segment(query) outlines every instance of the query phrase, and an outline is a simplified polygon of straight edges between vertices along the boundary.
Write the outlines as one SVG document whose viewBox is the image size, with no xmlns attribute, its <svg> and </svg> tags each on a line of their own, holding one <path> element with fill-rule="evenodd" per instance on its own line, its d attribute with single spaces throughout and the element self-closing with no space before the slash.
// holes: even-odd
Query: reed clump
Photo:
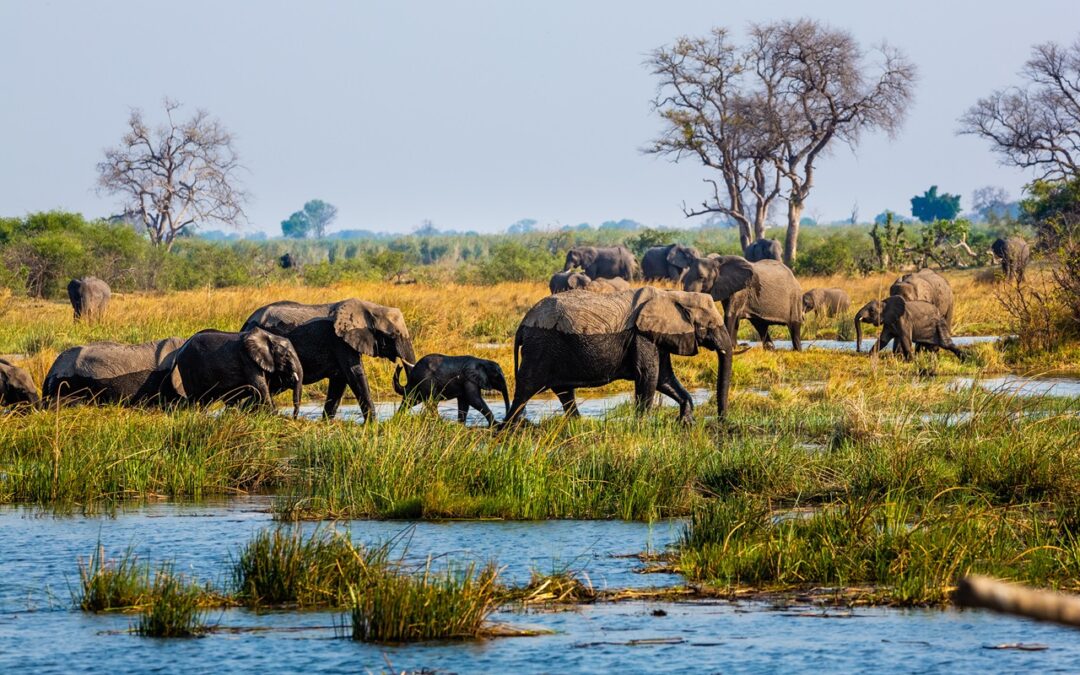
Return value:
<svg viewBox="0 0 1080 675">
<path fill-rule="evenodd" d="M 387 566 L 387 547 L 366 548 L 353 543 L 348 532 L 340 532 L 330 529 L 319 529 L 305 537 L 300 527 L 280 527 L 258 532 L 243 548 L 233 565 L 232 576 L 236 599 L 247 606 L 294 605 L 300 607 L 341 607 L 347 605 L 350 598 L 350 588 L 365 587 L 371 575 L 383 573 Z"/>
<path fill-rule="evenodd" d="M 134 629 L 135 634 L 150 637 L 195 637 L 207 632 L 201 600 L 207 590 L 190 581 L 185 576 L 174 573 L 171 565 L 165 564 L 160 567 L 155 575 L 149 603 L 143 610 Z"/>
<path fill-rule="evenodd" d="M 409 642 L 440 639 L 467 639 L 481 636 L 486 618 L 496 607 L 499 590 L 497 584 L 498 568 L 492 563 L 479 568 L 473 563 L 461 569 L 452 565 L 441 571 L 434 569 L 430 558 L 420 573 L 410 574 L 390 570 L 370 577 L 367 584 L 354 590 L 351 600 L 352 639 L 371 642 Z"/>
<path fill-rule="evenodd" d="M 152 595 L 152 587 L 150 565 L 140 562 L 132 549 L 128 548 L 119 559 L 107 559 L 103 545 L 99 542 L 95 550 L 87 561 L 79 560 L 80 586 L 74 597 L 75 603 L 82 611 L 97 612 L 134 609 L 144 605 Z"/>
</svg>

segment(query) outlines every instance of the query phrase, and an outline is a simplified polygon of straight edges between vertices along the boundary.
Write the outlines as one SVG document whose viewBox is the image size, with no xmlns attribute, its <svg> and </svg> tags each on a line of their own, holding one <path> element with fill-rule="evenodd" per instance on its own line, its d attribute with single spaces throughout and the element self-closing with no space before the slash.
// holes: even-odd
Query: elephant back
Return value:
<svg viewBox="0 0 1080 675">
<path fill-rule="evenodd" d="M 903 275 L 890 288 L 890 295 L 903 295 L 909 300 L 916 300 L 933 304 L 951 328 L 953 313 L 953 293 L 951 287 L 946 279 L 933 270 L 926 268 L 915 272 Z"/>
<path fill-rule="evenodd" d="M 336 303 L 322 304 L 305 304 L 292 301 L 279 301 L 257 309 L 245 322 L 240 330 L 245 331 L 260 327 L 270 332 L 278 334 L 287 333 L 299 326 L 313 320 L 331 318 Z"/>
<path fill-rule="evenodd" d="M 607 294 L 578 290 L 572 290 L 544 298 L 530 309 L 522 320 L 521 327 L 546 329 L 571 334 L 612 334 L 630 329 L 630 317 L 637 292 L 633 291 Z"/>
<path fill-rule="evenodd" d="M 47 378 L 59 378 L 82 377 L 97 380 L 111 380 L 135 373 L 155 370 L 169 359 L 170 355 L 181 347 L 185 341 L 181 338 L 173 337 L 162 340 L 133 345 L 113 342 L 99 342 L 71 348 L 61 353 L 50 368 Z"/>
<path fill-rule="evenodd" d="M 781 262 L 775 260 L 767 259 L 752 263 L 754 274 L 745 290 L 747 311 L 753 315 L 769 321 L 784 323 L 796 323 L 802 321 L 802 294 L 801 287 L 789 268 Z"/>
</svg>

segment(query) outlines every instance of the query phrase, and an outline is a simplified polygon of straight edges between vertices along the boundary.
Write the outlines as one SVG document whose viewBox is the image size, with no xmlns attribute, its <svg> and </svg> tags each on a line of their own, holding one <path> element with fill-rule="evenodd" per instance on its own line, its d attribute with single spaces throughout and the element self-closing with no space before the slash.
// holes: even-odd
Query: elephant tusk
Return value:
<svg viewBox="0 0 1080 675">
<path fill-rule="evenodd" d="M 409 368 L 412 368 L 416 365 L 413 363 L 411 363 L 403 358 L 400 358 L 401 362 L 406 366 Z"/>
<path fill-rule="evenodd" d="M 294 383 L 299 382 L 299 377 L 295 372 L 291 375 L 293 376 L 293 381 Z"/>
</svg>

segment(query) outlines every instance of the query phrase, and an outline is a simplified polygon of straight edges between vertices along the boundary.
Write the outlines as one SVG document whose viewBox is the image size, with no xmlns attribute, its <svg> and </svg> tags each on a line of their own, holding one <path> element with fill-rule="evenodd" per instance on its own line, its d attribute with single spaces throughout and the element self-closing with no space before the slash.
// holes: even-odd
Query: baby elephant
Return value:
<svg viewBox="0 0 1080 675">
<path fill-rule="evenodd" d="M 504 400 L 504 418 L 509 410 L 508 390 L 504 375 L 499 365 L 492 361 L 471 356 L 450 356 L 439 354 L 429 354 L 420 359 L 414 366 L 405 365 L 407 380 L 403 386 L 398 378 L 403 367 L 400 363 L 395 370 L 393 381 L 394 390 L 404 398 L 399 413 L 421 402 L 434 402 L 456 398 L 458 407 L 458 421 L 464 424 L 470 406 L 484 415 L 490 426 L 495 424 L 494 415 L 480 394 L 484 390 L 497 390 Z"/>
<path fill-rule="evenodd" d="M 204 330 L 189 338 L 176 353 L 169 383 L 177 396 L 190 402 L 204 405 L 217 401 L 233 404 L 250 402 L 272 408 L 272 395 L 290 389 L 293 393 L 293 416 L 297 417 L 302 392 L 303 370 L 298 356 L 291 342 L 286 338 L 274 335 L 260 328 L 237 333 Z"/>
<path fill-rule="evenodd" d="M 968 355 L 953 343 L 948 324 L 935 305 L 922 301 L 906 299 L 895 294 L 884 301 L 881 312 L 882 331 L 871 352 L 875 353 L 886 346 L 894 338 L 904 359 L 911 361 L 915 345 L 934 351 L 940 348 L 952 352 L 959 360 L 965 360 Z"/>
<path fill-rule="evenodd" d="M 826 316 L 835 316 L 846 312 L 850 307 L 850 298 L 844 290 L 839 288 L 816 288 L 803 293 L 802 300 L 804 313 L 815 311 L 822 313 Z"/>
<path fill-rule="evenodd" d="M 38 406 L 40 402 L 36 386 L 31 376 L 25 369 L 18 367 L 4 359 L 0 359 L 0 406 Z"/>
</svg>

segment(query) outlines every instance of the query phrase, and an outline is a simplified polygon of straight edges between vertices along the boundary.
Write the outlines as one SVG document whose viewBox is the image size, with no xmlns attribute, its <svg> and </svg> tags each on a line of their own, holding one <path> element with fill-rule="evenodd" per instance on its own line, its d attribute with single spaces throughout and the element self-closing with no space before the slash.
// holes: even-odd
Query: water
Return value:
<svg viewBox="0 0 1080 675">
<path fill-rule="evenodd" d="M 337 638 L 341 615 L 325 612 L 212 611 L 209 618 L 220 630 L 198 640 L 145 639 L 125 633 L 135 618 L 116 614 L 90 615 L 71 609 L 67 583 L 77 583 L 76 557 L 89 555 L 99 537 L 112 553 L 132 544 L 148 561 L 176 560 L 178 569 L 216 582 L 226 575 L 230 557 L 255 530 L 271 525 L 265 498 L 243 498 L 216 505 L 188 506 L 160 504 L 126 510 L 114 518 L 36 516 L 26 509 L 0 508 L 0 570 L 0 672 L 145 671 L 173 672 L 250 670 L 342 672 L 433 669 L 456 672 L 527 671 L 665 671 L 709 669 L 727 671 L 892 670 L 937 671 L 967 669 L 999 671 L 1080 669 L 1080 643 L 1069 629 L 974 612 L 867 608 L 826 611 L 800 604 L 779 609 L 761 602 L 731 603 L 723 601 L 602 603 L 566 611 L 498 611 L 491 620 L 519 627 L 552 630 L 553 635 L 394 646 L 363 644 Z M 650 586 L 676 582 L 676 576 L 635 574 L 638 560 L 611 556 L 664 546 L 677 535 L 679 523 L 644 524 L 613 521 L 485 522 L 416 523 L 410 542 L 411 555 L 450 554 L 456 560 L 498 558 L 509 581 L 524 581 L 532 567 L 572 565 L 599 587 Z M 351 522 L 353 539 L 377 542 L 413 526 L 398 522 Z M 1046 652 L 992 651 L 987 646 L 1016 642 L 1047 644 Z"/>
<path fill-rule="evenodd" d="M 1066 397 L 1080 397 L 1080 377 L 1030 377 L 1010 374 L 998 377 L 980 378 L 961 377 L 956 379 L 956 385 L 960 388 L 969 388 L 974 383 L 991 392 L 1000 393 L 1021 397 L 1039 397 L 1043 396 Z"/>
<path fill-rule="evenodd" d="M 856 342 L 852 340 L 848 341 L 823 339 L 819 340 L 802 340 L 803 349 L 816 349 L 836 351 L 847 351 L 854 352 L 856 348 Z M 995 342 L 1000 340 L 1000 336 L 953 336 L 953 340 L 956 345 L 964 347 L 982 343 Z M 779 340 L 773 339 L 775 348 L 782 350 L 790 350 L 792 346 L 791 340 Z M 863 344 L 863 352 L 869 352 L 877 338 L 864 337 Z M 739 344 L 754 347 L 761 347 L 761 341 L 751 341 Z"/>
</svg>

